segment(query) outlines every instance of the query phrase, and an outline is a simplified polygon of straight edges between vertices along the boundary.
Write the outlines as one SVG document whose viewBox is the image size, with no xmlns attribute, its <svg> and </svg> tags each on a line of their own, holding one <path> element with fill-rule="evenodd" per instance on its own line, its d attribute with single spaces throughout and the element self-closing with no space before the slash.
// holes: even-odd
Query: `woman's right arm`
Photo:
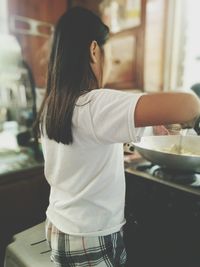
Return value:
<svg viewBox="0 0 200 267">
<path fill-rule="evenodd" d="M 137 127 L 141 127 L 158 125 L 179 123 L 180 124 L 186 124 L 195 121 L 196 118 L 200 116 L 200 102 L 198 98 L 194 95 L 190 93 L 154 93 L 152 94 L 146 94 L 140 97 L 137 103 L 134 115 L 135 125 Z"/>
</svg>

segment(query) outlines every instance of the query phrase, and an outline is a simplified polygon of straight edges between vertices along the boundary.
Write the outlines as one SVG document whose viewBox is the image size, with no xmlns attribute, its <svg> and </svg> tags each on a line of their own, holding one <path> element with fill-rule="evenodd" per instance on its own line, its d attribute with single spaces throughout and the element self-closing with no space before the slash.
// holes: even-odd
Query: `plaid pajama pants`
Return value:
<svg viewBox="0 0 200 267">
<path fill-rule="evenodd" d="M 95 237 L 91 236 L 90 237 L 76 236 L 66 234 L 60 231 L 47 219 L 46 222 L 46 238 L 51 250 L 51 259 L 57 267 L 105 267 L 124 267 L 126 260 L 126 251 L 124 245 L 123 239 L 123 235 L 122 231 L 117 232 L 110 235 L 104 236 L 99 236 Z"/>
</svg>

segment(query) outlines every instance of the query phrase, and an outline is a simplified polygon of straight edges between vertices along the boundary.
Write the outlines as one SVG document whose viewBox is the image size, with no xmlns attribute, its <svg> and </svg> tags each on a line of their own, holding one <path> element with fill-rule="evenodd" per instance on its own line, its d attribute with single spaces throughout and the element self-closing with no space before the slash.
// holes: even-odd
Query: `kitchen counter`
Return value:
<svg viewBox="0 0 200 267">
<path fill-rule="evenodd" d="M 27 153 L 23 152 L 21 153 L 11 153 L 6 155 L 0 154 L 0 184 L 8 183 L 10 179 L 12 180 L 17 179 L 22 175 L 28 173 L 43 169 L 44 164 L 43 160 L 37 160 L 31 155 Z M 148 161 L 142 158 L 137 154 L 136 155 L 132 154 L 133 155 L 125 156 L 125 172 L 144 179 L 150 180 L 154 182 L 186 192 L 196 195 L 200 196 L 200 182 L 193 186 L 179 183 L 175 181 L 169 180 L 171 181 L 165 179 L 156 177 L 146 172 L 137 169 L 138 164 L 148 164 Z"/>
<path fill-rule="evenodd" d="M 23 150 L 25 151 L 8 151 L 1 153 L 0 154 L 0 184 L 7 182 L 11 176 L 13 181 L 13 179 L 18 179 L 18 177 L 21 173 L 28 172 L 43 168 L 43 161 L 42 159 L 38 160 L 35 159 L 33 154 L 32 152 Z"/>
<path fill-rule="evenodd" d="M 136 156 L 135 159 L 133 156 L 133 159 L 128 161 L 129 162 L 125 161 L 125 170 L 126 172 L 135 176 L 140 177 L 143 179 L 146 179 L 157 183 L 162 184 L 169 187 L 183 191 L 189 193 L 199 196 L 200 196 L 200 182 L 196 182 L 193 186 L 185 184 L 182 184 L 179 182 L 174 181 L 170 180 L 170 181 L 163 178 L 160 178 L 153 176 L 150 174 L 146 172 L 138 170 L 137 168 L 138 164 L 150 164 L 150 162 L 149 162 L 144 159 L 140 157 Z"/>
</svg>

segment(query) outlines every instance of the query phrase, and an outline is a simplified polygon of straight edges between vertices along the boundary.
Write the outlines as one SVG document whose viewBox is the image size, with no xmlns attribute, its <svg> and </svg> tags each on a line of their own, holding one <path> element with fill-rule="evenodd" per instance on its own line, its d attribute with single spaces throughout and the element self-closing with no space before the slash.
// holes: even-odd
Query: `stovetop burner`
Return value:
<svg viewBox="0 0 200 267">
<path fill-rule="evenodd" d="M 195 187 L 200 187 L 200 174 L 196 173 L 188 172 L 182 172 L 174 170 L 170 170 L 160 166 L 149 163 L 140 163 L 136 168 L 137 170 L 142 171 L 151 175 L 154 177 L 155 177 L 159 178 L 163 180 L 175 182 L 181 184 L 189 185 Z"/>
<path fill-rule="evenodd" d="M 162 168 L 158 166 L 155 166 L 158 168 L 153 168 L 152 173 L 153 176 L 157 177 L 171 181 L 175 181 L 179 183 L 186 184 L 190 184 L 195 182 L 196 181 L 196 177 L 195 173 L 183 173 L 172 170 L 169 170 L 165 168 Z"/>
</svg>

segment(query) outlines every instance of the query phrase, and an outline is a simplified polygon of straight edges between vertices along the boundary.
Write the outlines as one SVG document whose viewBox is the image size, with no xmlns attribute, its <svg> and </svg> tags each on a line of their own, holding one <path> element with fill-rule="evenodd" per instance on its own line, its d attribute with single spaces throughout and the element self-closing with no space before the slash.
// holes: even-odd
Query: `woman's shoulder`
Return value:
<svg viewBox="0 0 200 267">
<path fill-rule="evenodd" d="M 101 95 L 101 96 L 111 91 L 115 91 L 110 89 L 105 89 L 99 88 L 101 89 L 95 89 L 85 93 L 80 96 L 79 97 L 77 100 L 76 104 L 81 105 L 85 103 L 92 101 L 90 100 L 95 100 L 97 98 Z"/>
<path fill-rule="evenodd" d="M 83 104 L 93 102 L 94 104 L 97 100 L 97 102 L 102 102 L 103 100 L 103 103 L 109 102 L 110 104 L 110 101 L 116 99 L 114 100 L 119 101 L 125 99 L 134 99 L 135 97 L 138 98 L 138 94 L 137 93 L 127 92 L 121 90 L 105 88 L 101 88 L 99 89 L 95 89 L 82 95 L 78 98 L 77 103 L 79 105 L 85 105 Z M 141 95 L 140 93 L 139 95 Z"/>
<path fill-rule="evenodd" d="M 134 95 L 131 93 L 125 92 L 121 90 L 105 88 L 100 88 L 98 89 L 94 89 L 86 93 L 82 94 L 79 98 L 80 100 L 83 99 L 88 100 L 96 97 L 96 96 L 98 97 L 99 95 L 103 96 L 103 95 L 107 96 L 112 95 L 131 95 L 129 94 Z"/>
</svg>

